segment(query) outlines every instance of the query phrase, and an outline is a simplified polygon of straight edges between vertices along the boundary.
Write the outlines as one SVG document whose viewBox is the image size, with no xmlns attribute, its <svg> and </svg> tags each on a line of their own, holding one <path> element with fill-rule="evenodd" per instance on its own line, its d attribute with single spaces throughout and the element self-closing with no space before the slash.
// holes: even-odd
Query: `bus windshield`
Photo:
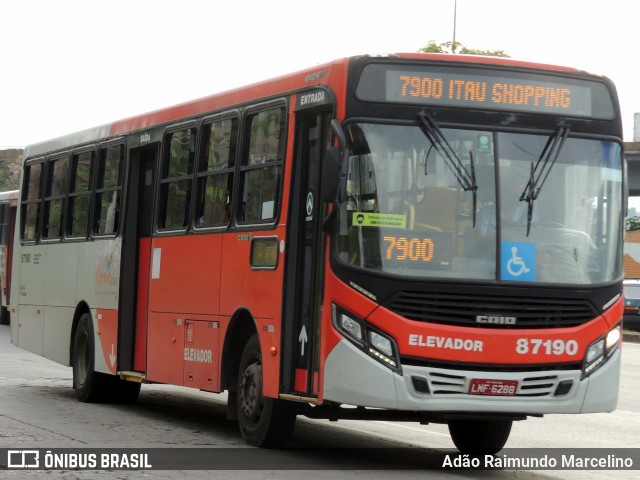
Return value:
<svg viewBox="0 0 640 480">
<path fill-rule="evenodd" d="M 401 276 L 585 285 L 615 280 L 622 274 L 620 261 L 622 206 L 622 170 L 620 145 L 613 142 L 567 136 L 545 175 L 544 182 L 538 182 L 535 203 L 526 198 L 530 182 L 548 143 L 556 132 L 520 133 L 459 128 L 440 128 L 442 136 L 451 155 L 446 155 L 418 125 L 412 126 L 375 123 L 351 123 L 346 128 L 349 159 L 346 199 L 340 206 L 334 245 L 339 259 L 348 265 Z M 460 181 L 460 171 L 469 173 L 470 182 Z"/>
</svg>

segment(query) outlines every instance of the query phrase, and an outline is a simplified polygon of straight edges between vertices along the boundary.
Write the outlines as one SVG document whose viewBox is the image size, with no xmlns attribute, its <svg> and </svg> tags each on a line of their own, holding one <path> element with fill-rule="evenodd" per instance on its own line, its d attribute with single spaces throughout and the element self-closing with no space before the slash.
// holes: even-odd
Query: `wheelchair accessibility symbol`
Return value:
<svg viewBox="0 0 640 480">
<path fill-rule="evenodd" d="M 510 275 L 517 277 L 521 275 L 529 272 L 530 270 L 526 265 L 522 258 L 523 257 L 518 256 L 518 251 L 517 247 L 511 247 L 511 258 L 507 262 L 507 269 Z"/>
<path fill-rule="evenodd" d="M 536 265 L 536 245 L 532 243 L 518 242 L 503 242 L 501 249 L 501 276 L 504 280 L 527 281 L 535 281 L 537 278 Z"/>
</svg>

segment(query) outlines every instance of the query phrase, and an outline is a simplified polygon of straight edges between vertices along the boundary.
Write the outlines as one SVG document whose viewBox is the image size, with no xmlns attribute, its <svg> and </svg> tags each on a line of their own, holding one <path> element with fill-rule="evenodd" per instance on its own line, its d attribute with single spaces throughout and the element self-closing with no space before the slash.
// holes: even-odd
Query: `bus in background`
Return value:
<svg viewBox="0 0 640 480">
<path fill-rule="evenodd" d="M 640 196 L 634 194 L 631 189 L 634 169 L 630 167 L 629 172 L 630 179 L 628 183 L 630 192 L 627 200 L 628 206 L 627 215 L 625 219 L 624 255 L 623 259 L 624 273 L 623 291 L 625 299 L 625 303 L 623 321 L 623 329 L 630 330 L 640 331 Z"/>
<path fill-rule="evenodd" d="M 10 320 L 9 310 L 8 309 L 9 305 L 11 281 L 11 270 L 13 258 L 13 247 L 15 223 L 19 190 L 0 192 L 0 254 L 1 276 L 1 303 L 0 324 L 9 324 Z"/>
<path fill-rule="evenodd" d="M 271 80 L 33 145 L 26 149 L 16 239 L 11 309 L 13 344 L 73 368 L 73 386 L 80 401 L 135 402 L 142 383 L 166 383 L 228 394 L 228 416 L 238 420 L 241 433 L 250 446 L 281 446 L 289 439 L 297 415 L 332 419 L 410 420 L 447 424 L 454 444 L 465 453 L 496 453 L 506 444 L 513 422 L 544 414 L 606 412 L 616 408 L 621 354 L 623 198 L 622 129 L 616 91 L 609 79 L 568 68 L 494 58 L 424 54 L 349 57 Z"/>
</svg>

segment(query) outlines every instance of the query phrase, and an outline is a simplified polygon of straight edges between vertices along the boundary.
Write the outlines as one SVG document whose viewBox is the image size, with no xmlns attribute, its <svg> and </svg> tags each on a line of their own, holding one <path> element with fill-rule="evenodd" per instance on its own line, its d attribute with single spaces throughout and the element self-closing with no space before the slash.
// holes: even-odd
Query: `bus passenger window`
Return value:
<svg viewBox="0 0 640 480">
<path fill-rule="evenodd" d="M 40 190 L 41 176 L 43 163 L 34 163 L 29 165 L 25 168 L 22 207 L 22 220 L 21 239 L 27 241 L 35 241 L 36 239 L 40 208 Z"/>
<path fill-rule="evenodd" d="M 198 169 L 198 178 L 197 191 L 198 207 L 196 221 L 196 227 L 224 226 L 229 223 L 231 212 L 231 203 L 237 140 L 238 118 L 227 118 L 222 120 L 216 121 L 203 127 L 203 140 Z"/>
<path fill-rule="evenodd" d="M 44 220 L 42 237 L 46 239 L 60 238 L 62 234 L 62 221 L 65 197 L 67 193 L 68 184 L 69 162 L 69 157 L 64 157 L 50 161 L 48 165 L 45 202 L 44 203 Z"/>
<path fill-rule="evenodd" d="M 118 231 L 120 207 L 120 202 L 124 154 L 124 149 L 123 145 L 114 145 L 101 149 L 99 158 L 97 176 L 97 183 L 95 201 L 95 217 L 93 231 L 94 234 L 114 234 Z"/>
<path fill-rule="evenodd" d="M 160 229 L 185 229 L 189 223 L 191 199 L 192 177 L 195 157 L 196 129 L 192 128 L 170 133 L 165 138 L 165 152 L 162 167 L 161 191 L 158 224 Z"/>
<path fill-rule="evenodd" d="M 70 236 L 86 236 L 88 227 L 91 195 L 93 164 L 95 156 L 94 150 L 73 155 L 71 176 L 72 175 L 69 199 L 68 216 L 66 234 Z"/>
<path fill-rule="evenodd" d="M 241 169 L 242 202 L 239 207 L 238 221 L 244 223 L 261 223 L 273 221 L 277 215 L 284 153 L 285 129 L 285 109 L 280 107 L 264 111 L 248 117 L 246 130 L 248 137 L 244 139 L 246 147 Z"/>
</svg>

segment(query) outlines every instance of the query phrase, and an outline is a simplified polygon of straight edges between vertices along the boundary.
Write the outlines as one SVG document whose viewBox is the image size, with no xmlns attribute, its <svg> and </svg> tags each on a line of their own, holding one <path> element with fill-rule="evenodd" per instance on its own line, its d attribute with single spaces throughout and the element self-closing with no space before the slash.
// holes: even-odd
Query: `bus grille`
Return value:
<svg viewBox="0 0 640 480">
<path fill-rule="evenodd" d="M 432 394 L 442 396 L 468 393 L 470 378 L 463 375 L 447 374 L 435 372 L 429 372 L 429 382 Z M 550 396 L 555 392 L 559 382 L 558 376 L 554 375 L 549 375 L 545 376 L 541 376 L 525 378 L 522 380 L 515 396 L 520 397 L 527 397 Z"/>
<path fill-rule="evenodd" d="M 600 314 L 588 300 L 573 299 L 514 297 L 434 292 L 398 292 L 383 305 L 395 313 L 411 320 L 440 324 L 484 328 L 510 328 L 514 329 L 533 328 L 559 328 L 576 326 L 589 322 Z M 491 317 L 489 322 L 480 323 L 477 317 Z"/>
</svg>

